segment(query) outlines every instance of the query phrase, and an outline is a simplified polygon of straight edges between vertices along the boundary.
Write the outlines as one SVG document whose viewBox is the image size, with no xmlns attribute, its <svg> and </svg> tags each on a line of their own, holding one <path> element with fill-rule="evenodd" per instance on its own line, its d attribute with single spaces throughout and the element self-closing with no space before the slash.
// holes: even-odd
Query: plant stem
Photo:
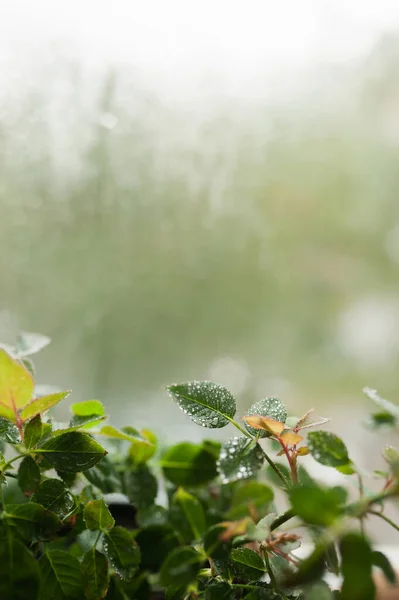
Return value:
<svg viewBox="0 0 399 600">
<path fill-rule="evenodd" d="M 2 470 L 3 473 L 7 470 L 12 463 L 24 457 L 26 455 L 24 454 L 18 454 L 7 462 L 3 467 Z"/>
<path fill-rule="evenodd" d="M 379 517 L 385 521 L 387 523 L 392 526 L 395 530 L 399 531 L 399 526 L 393 521 L 388 517 L 382 513 L 373 510 L 369 510 L 368 513 Z"/>
<path fill-rule="evenodd" d="M 279 469 L 278 467 L 268 455 L 265 450 L 261 448 L 265 458 L 268 463 L 285 486 L 290 483 L 289 482 Z"/>
<path fill-rule="evenodd" d="M 292 518 L 296 517 L 296 512 L 292 509 L 288 509 L 288 510 L 282 513 L 274 519 L 270 526 L 270 531 L 273 531 Z"/>
<path fill-rule="evenodd" d="M 251 439 L 254 439 L 252 435 L 239 424 L 235 419 L 231 418 L 230 421 L 242 434 Z"/>
<path fill-rule="evenodd" d="M 263 554 L 264 556 L 265 561 L 269 576 L 270 576 L 270 582 L 272 586 L 275 591 L 278 591 L 277 582 L 273 571 L 270 562 L 267 550 L 265 550 Z"/>
<path fill-rule="evenodd" d="M 276 464 L 272 460 L 261 446 L 260 447 L 269 465 L 284 484 L 287 485 L 287 480 L 278 468 Z M 230 421 L 237 429 L 247 437 L 254 441 L 258 442 L 258 440 L 256 439 L 247 431 L 236 421 L 231 417 Z"/>
</svg>

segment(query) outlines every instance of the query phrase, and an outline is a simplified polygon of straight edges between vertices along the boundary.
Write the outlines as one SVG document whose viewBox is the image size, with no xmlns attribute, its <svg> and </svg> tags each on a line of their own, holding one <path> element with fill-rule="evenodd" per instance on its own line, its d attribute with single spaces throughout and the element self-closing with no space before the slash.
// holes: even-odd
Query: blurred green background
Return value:
<svg viewBox="0 0 399 600">
<path fill-rule="evenodd" d="M 20 329 L 41 332 L 53 338 L 53 346 L 36 360 L 40 381 L 75 390 L 72 399 L 101 398 L 116 422 L 170 429 L 170 437 L 187 438 L 190 426 L 163 392 L 163 385 L 180 380 L 210 378 L 231 388 L 239 397 L 241 413 L 253 401 L 267 395 L 280 395 L 294 414 L 315 405 L 320 413 L 334 414 L 343 406 L 350 421 L 352 407 L 369 408 L 360 391 L 367 384 L 396 401 L 399 348 L 399 43 L 396 35 L 384 36 L 358 59 L 339 65 L 318 65 L 291 96 L 239 98 L 229 95 L 182 105 L 165 102 L 150 86 L 140 85 L 130 64 L 109 65 L 89 77 L 77 58 L 64 57 L 61 48 L 49 48 L 53 60 L 43 59 L 29 72 L 29 60 L 15 70 L 19 85 L 2 90 L 0 109 L 0 335 L 9 342 Z"/>
</svg>

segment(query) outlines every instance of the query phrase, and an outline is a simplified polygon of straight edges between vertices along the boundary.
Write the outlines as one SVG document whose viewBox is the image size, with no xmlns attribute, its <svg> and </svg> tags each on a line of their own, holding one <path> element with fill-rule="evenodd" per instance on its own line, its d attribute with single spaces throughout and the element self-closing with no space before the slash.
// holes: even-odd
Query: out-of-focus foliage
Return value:
<svg viewBox="0 0 399 600">
<path fill-rule="evenodd" d="M 36 327 L 58 340 L 54 357 L 74 352 L 74 361 L 46 363 L 46 371 L 58 382 L 72 382 L 82 391 L 115 401 L 144 399 L 157 391 L 163 381 L 208 374 L 210 366 L 224 357 L 232 357 L 249 368 L 254 387 L 279 394 L 278 381 L 296 382 L 290 393 L 298 400 L 337 401 L 369 382 L 390 394 L 396 384 L 394 367 L 399 355 L 398 283 L 399 239 L 398 167 L 399 145 L 398 79 L 399 51 L 396 39 L 381 43 L 366 60 L 341 72 L 323 70 L 293 103 L 244 105 L 226 101 L 212 107 L 175 109 L 133 84 L 135 74 L 123 67 L 109 73 L 100 86 L 87 80 L 79 65 L 57 60 L 22 89 L 23 95 L 3 97 L 0 114 L 0 328 L 4 337 L 9 330 Z M 248 377 L 243 385 L 248 403 L 258 389 L 248 389 Z"/>
</svg>

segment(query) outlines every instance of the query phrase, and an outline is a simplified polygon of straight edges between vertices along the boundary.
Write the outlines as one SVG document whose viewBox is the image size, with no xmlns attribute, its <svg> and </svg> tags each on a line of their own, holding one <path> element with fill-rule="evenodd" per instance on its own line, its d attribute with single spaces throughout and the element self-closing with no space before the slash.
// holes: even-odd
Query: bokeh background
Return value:
<svg viewBox="0 0 399 600">
<path fill-rule="evenodd" d="M 228 386 L 238 397 L 241 413 L 254 401 L 268 395 L 280 395 L 294 414 L 315 406 L 318 412 L 334 418 L 334 430 L 342 431 L 354 451 L 361 454 L 372 445 L 360 422 L 371 406 L 361 393 L 366 384 L 395 401 L 398 392 L 399 324 L 399 10 L 398 1 L 246 0 L 49 1 L 1 0 L 0 37 L 0 338 L 11 342 L 19 330 L 38 331 L 53 337 L 53 346 L 36 359 L 40 381 L 74 390 L 73 399 L 101 398 L 117 424 L 149 425 L 171 440 L 210 434 L 192 426 L 166 396 L 163 386 L 174 381 L 209 378 Z"/>
</svg>

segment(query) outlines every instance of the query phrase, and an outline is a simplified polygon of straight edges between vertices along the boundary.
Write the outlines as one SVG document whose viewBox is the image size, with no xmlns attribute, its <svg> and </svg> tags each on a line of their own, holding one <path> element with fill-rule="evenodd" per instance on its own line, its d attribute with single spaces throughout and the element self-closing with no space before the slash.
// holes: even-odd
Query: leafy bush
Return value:
<svg viewBox="0 0 399 600">
<path fill-rule="evenodd" d="M 0 437 L 1 441 L 0 598 L 10 600 L 125 600 L 202 598 L 208 600 L 244 598 L 248 600 L 294 599 L 319 600 L 371 600 L 375 595 L 372 567 L 380 568 L 389 582 L 395 582 L 395 574 L 387 558 L 373 548 L 365 533 L 367 516 L 375 515 L 397 527 L 384 513 L 384 500 L 398 496 L 399 453 L 391 447 L 383 450 L 388 472 L 377 472 L 383 483 L 377 493 L 367 493 L 363 483 L 364 473 L 354 465 L 342 440 L 327 430 L 310 431 L 304 440 L 306 430 L 324 425 L 327 420 L 314 418 L 311 410 L 301 418 L 289 417 L 280 399 L 270 397 L 255 404 L 241 420 L 236 420 L 236 402 L 232 394 L 222 386 L 207 381 L 168 386 L 168 392 L 183 412 L 199 425 L 215 430 L 232 424 L 240 433 L 223 444 L 205 439 L 200 445 L 185 441 L 159 451 L 154 433 L 127 426 L 119 430 L 108 424 L 103 405 L 97 399 L 72 404 L 70 424 L 56 423 L 48 412 L 70 394 L 36 387 L 31 355 L 45 347 L 49 340 L 43 336 L 26 334 L 19 337 L 16 346 L 0 348 Z M 301 463 L 302 457 L 310 453 L 318 462 L 355 478 L 359 488 L 358 499 L 349 499 L 346 488 L 323 486 L 312 478 Z M 365 390 L 379 408 L 369 422 L 375 427 L 396 425 L 399 409 L 370 390 Z M 290 522 L 305 528 L 314 548 L 308 557 L 300 560 L 294 552 L 302 539 Z M 324 578 L 329 571 L 342 577 L 341 591 L 331 591 Z M 118 492 L 130 501 L 125 504 L 110 503 L 108 494 Z M 281 513 L 276 508 L 275 493 L 278 487 L 285 507 Z M 165 489 L 167 501 L 157 504 L 160 489 Z"/>
</svg>

